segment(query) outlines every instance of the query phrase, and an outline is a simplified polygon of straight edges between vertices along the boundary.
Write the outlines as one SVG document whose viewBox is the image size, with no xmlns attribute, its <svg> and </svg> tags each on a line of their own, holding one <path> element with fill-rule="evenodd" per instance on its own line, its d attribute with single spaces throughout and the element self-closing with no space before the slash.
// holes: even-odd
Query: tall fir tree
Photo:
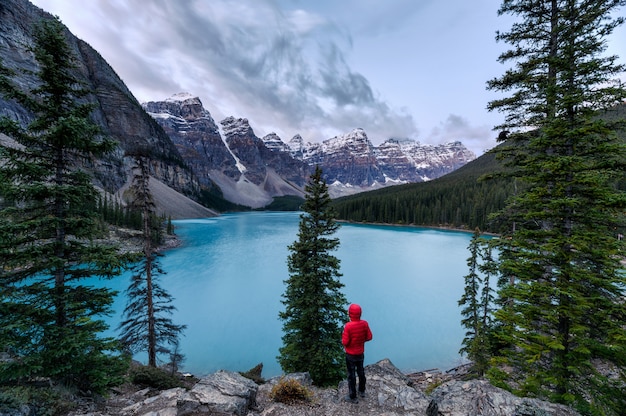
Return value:
<svg viewBox="0 0 626 416">
<path fill-rule="evenodd" d="M 493 348 L 492 341 L 494 330 L 494 315 L 496 308 L 495 300 L 496 302 L 495 289 L 493 283 L 493 278 L 498 276 L 498 264 L 493 252 L 495 244 L 493 240 L 480 240 L 480 252 L 481 262 L 477 267 L 482 276 L 482 286 L 479 303 L 480 309 L 480 323 L 483 330 L 482 349 L 485 353 L 482 362 L 483 366 L 479 368 L 479 374 L 483 375 L 488 368 L 488 361 L 491 357 L 491 352 Z"/>
<path fill-rule="evenodd" d="M 279 362 L 284 372 L 309 372 L 315 384 L 322 386 L 337 384 L 344 377 L 344 355 L 341 343 L 342 324 L 345 318 L 347 301 L 341 290 L 344 286 L 340 281 L 340 260 L 331 254 L 340 244 L 339 239 L 333 236 L 339 227 L 326 184 L 322 177 L 322 170 L 318 165 L 305 188 L 306 197 L 302 207 L 303 213 L 300 218 L 298 240 L 289 246 L 288 268 L 290 276 L 285 282 L 286 286 L 282 302 L 286 309 L 278 314 L 283 322 L 283 345 L 280 349 Z"/>
<path fill-rule="evenodd" d="M 0 212 L 0 258 L 4 259 L 0 273 L 0 350 L 8 351 L 18 359 L 0 362 L 0 381 L 10 382 L 25 378 L 46 377 L 93 391 L 98 391 L 119 380 L 125 362 L 118 352 L 118 344 L 113 339 L 98 336 L 107 327 L 101 317 L 110 312 L 114 294 L 111 290 L 84 284 L 85 279 L 96 277 L 110 278 L 119 274 L 126 261 L 116 247 L 95 242 L 99 229 L 96 208 L 98 193 L 82 166 L 115 147 L 114 142 L 102 136 L 99 128 L 89 117 L 94 106 L 86 101 L 87 91 L 76 77 L 74 57 L 66 40 L 64 26 L 56 19 L 42 21 L 35 31 L 33 53 L 39 65 L 39 85 L 29 91 L 22 91 L 12 81 L 12 74 L 5 68 L 0 75 L 0 88 L 5 97 L 16 100 L 33 113 L 34 119 L 26 128 L 5 117 L 0 122 L 0 131 L 15 140 L 0 148 L 0 197 L 4 200 Z"/>
<path fill-rule="evenodd" d="M 156 367 L 158 354 L 166 354 L 171 357 L 178 355 L 181 360 L 181 355 L 178 350 L 180 337 L 186 326 L 174 324 L 170 316 L 175 309 L 172 296 L 159 284 L 158 277 L 165 273 L 161 266 L 159 259 L 160 255 L 154 245 L 153 230 L 163 225 L 154 223 L 157 218 L 155 204 L 149 186 L 150 177 L 149 172 L 149 160 L 139 152 L 134 158 L 136 162 L 132 184 L 129 188 L 131 199 L 130 208 L 141 213 L 143 237 L 143 252 L 139 261 L 132 266 L 131 284 L 125 293 L 128 299 L 124 314 L 124 319 L 120 324 L 122 344 L 133 353 L 141 351 L 147 352 L 149 366 Z"/>
<path fill-rule="evenodd" d="M 483 376 L 488 367 L 488 363 L 491 356 L 489 338 L 491 334 L 491 322 L 493 311 L 493 290 L 490 285 L 490 277 L 492 273 L 493 261 L 489 242 L 481 238 L 481 231 L 477 228 L 474 232 L 469 246 L 470 256 L 467 260 L 469 271 L 465 278 L 464 293 L 458 302 L 459 306 L 463 306 L 461 313 L 463 317 L 461 323 L 466 329 L 465 337 L 462 341 L 462 346 L 459 352 L 466 355 L 473 362 L 471 370 L 479 376 Z"/>
<path fill-rule="evenodd" d="M 598 119 L 598 113 L 623 101 L 626 93 L 616 75 L 625 69 L 614 56 L 606 56 L 607 37 L 624 19 L 615 15 L 618 9 L 626 4 L 625 0 L 504 0 L 498 13 L 519 17 L 509 31 L 497 34 L 497 39 L 508 43 L 513 47 L 499 57 L 501 62 L 512 64 L 502 77 L 489 81 L 488 88 L 505 93 L 505 97 L 491 102 L 488 109 L 506 113 L 505 122 L 496 128 L 508 131 L 505 143 L 497 151 L 512 169 L 512 174 L 525 184 L 524 190 L 511 200 L 499 219 L 511 225 L 500 241 L 501 282 L 498 318 L 501 322 L 502 344 L 512 346 L 504 353 L 504 363 L 517 369 L 513 374 L 520 376 L 509 386 L 517 386 L 522 394 L 544 397 L 575 406 L 586 414 L 621 414 L 626 407 L 623 385 L 626 375 L 626 306 L 624 302 L 625 275 L 621 264 L 622 246 L 616 234 L 623 226 L 621 213 L 626 205 L 625 195 L 614 186 L 625 170 L 626 153 L 623 143 L 617 139 L 615 121 Z M 617 379 L 609 377 L 595 366 L 599 363 L 615 367 Z"/>
</svg>

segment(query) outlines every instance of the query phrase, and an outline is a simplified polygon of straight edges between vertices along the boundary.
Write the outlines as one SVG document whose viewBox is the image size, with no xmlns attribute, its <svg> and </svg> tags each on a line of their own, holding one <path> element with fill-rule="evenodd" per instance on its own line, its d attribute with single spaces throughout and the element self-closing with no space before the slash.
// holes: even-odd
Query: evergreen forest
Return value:
<svg viewBox="0 0 626 416">
<path fill-rule="evenodd" d="M 513 182 L 504 179 L 482 180 L 483 176 L 496 172 L 501 168 L 493 154 L 488 153 L 448 175 L 428 182 L 405 184 L 336 199 L 334 203 L 340 219 L 348 221 L 408 225 L 450 227 L 468 229 L 479 227 L 484 230 L 488 230 L 489 214 L 502 208 L 507 197 L 513 193 L 514 187 Z"/>
<path fill-rule="evenodd" d="M 447 227 L 472 231 L 477 227 L 486 232 L 500 233 L 502 225 L 497 223 L 491 216 L 503 208 L 507 199 L 523 189 L 523 183 L 503 174 L 506 169 L 496 154 L 500 145 L 462 167 L 442 177 L 426 182 L 394 186 L 335 199 L 333 203 L 338 213 L 338 218 L 345 221 L 405 225 Z M 606 120 L 626 120 L 626 102 L 607 111 L 599 111 L 596 117 Z M 626 190 L 626 176 L 615 184 L 620 190 Z M 622 129 L 617 133 L 626 144 L 626 130 Z"/>
</svg>

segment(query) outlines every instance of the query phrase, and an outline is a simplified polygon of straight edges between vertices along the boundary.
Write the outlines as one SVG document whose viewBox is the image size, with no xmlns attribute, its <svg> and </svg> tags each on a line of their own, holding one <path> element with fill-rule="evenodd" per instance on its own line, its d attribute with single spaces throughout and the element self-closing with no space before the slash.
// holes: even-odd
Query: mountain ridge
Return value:
<svg viewBox="0 0 626 416">
<path fill-rule="evenodd" d="M 142 107 L 163 127 L 183 155 L 197 154 L 201 160 L 194 164 L 201 183 L 209 178 L 219 185 L 228 200 L 256 208 L 261 207 L 274 197 L 293 195 L 302 197 L 308 177 L 316 165 L 322 167 L 331 197 L 335 197 L 403 183 L 425 181 L 445 174 L 473 160 L 476 156 L 458 141 L 440 145 L 423 145 L 412 139 L 390 139 L 378 147 L 374 146 L 363 129 L 357 128 L 348 133 L 330 138 L 320 143 L 307 142 L 298 134 L 286 143 L 274 132 L 259 139 L 246 118 L 227 117 L 218 124 L 204 107 L 199 97 L 186 93 L 179 93 L 167 99 L 142 103 Z M 184 121 L 186 125 L 181 127 L 171 120 L 179 120 L 182 114 L 188 114 Z M 209 126 L 202 127 L 198 121 L 202 117 L 210 121 Z M 188 106 L 201 106 L 202 110 L 194 111 L 184 108 Z M 220 155 L 222 163 L 217 163 L 212 155 Z M 251 195 L 241 195 L 241 191 L 246 191 Z"/>
<path fill-rule="evenodd" d="M 412 156 L 406 154 L 406 139 L 391 139 L 383 146 L 373 146 L 361 128 L 319 143 L 308 143 L 298 134 L 286 143 L 276 134 L 258 138 L 245 118 L 229 117 L 217 123 L 199 99 L 189 94 L 177 94 L 154 104 L 149 115 L 112 68 L 97 51 L 66 29 L 66 39 L 76 59 L 76 72 L 80 80 L 91 92 L 86 99 L 95 106 L 92 117 L 105 134 L 118 142 L 117 148 L 110 154 L 86 167 L 93 176 L 95 185 L 105 193 L 123 198 L 123 191 L 132 177 L 132 153 L 141 150 L 150 152 L 150 173 L 153 178 L 181 195 L 207 207 L 219 206 L 222 211 L 230 209 L 263 208 L 279 196 L 302 197 L 313 166 L 321 163 L 333 197 L 359 192 L 416 180 L 429 180 L 470 160 L 460 142 L 455 150 L 440 149 L 439 154 L 426 146 Z M 16 73 L 11 78 L 25 93 L 36 87 L 38 65 L 31 50 L 34 28 L 38 21 L 55 17 L 25 0 L 3 0 L 0 4 L 0 57 L 4 65 Z M 8 116 L 26 127 L 34 115 L 14 101 L 0 97 L 0 116 Z M 449 155 L 437 166 L 416 162 L 419 152 L 436 156 Z"/>
<path fill-rule="evenodd" d="M 105 193 L 122 198 L 122 192 L 132 177 L 133 160 L 128 154 L 138 149 L 150 149 L 150 175 L 182 196 L 201 202 L 201 188 L 191 171 L 163 129 L 145 112 L 124 83 L 101 55 L 85 42 L 77 38 L 66 28 L 66 40 L 74 58 L 76 77 L 90 93 L 85 99 L 94 106 L 91 117 L 105 135 L 117 141 L 118 145 L 112 153 L 84 167 L 93 176 L 95 185 Z M 3 65 L 15 73 L 8 78 L 26 94 L 38 86 L 37 74 L 39 66 L 30 48 L 34 45 L 34 29 L 39 21 L 55 19 L 52 15 L 24 0 L 1 0 L 0 5 L 0 56 Z M 0 95 L 0 116 L 6 116 L 17 121 L 25 128 L 35 116 L 21 105 Z M 214 187 L 204 191 L 215 191 Z"/>
<path fill-rule="evenodd" d="M 461 229 L 472 231 L 476 228 L 487 232 L 500 233 L 500 225 L 490 217 L 505 207 L 506 200 L 511 196 L 520 192 L 526 184 L 505 175 L 508 168 L 496 157 L 497 147 L 470 162 L 447 174 L 427 182 L 405 184 L 334 199 L 333 203 L 341 220 L 370 223 L 405 224 Z M 599 113 L 597 117 L 611 120 L 626 120 L 626 102 Z M 626 127 L 615 132 L 622 141 L 626 144 Z M 615 185 L 626 190 L 626 182 L 622 180 Z"/>
</svg>

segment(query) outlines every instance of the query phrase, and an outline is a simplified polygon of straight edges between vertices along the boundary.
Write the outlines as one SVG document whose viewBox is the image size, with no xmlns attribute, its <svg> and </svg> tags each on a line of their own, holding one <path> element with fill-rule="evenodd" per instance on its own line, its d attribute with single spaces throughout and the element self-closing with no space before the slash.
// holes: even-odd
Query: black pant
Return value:
<svg viewBox="0 0 626 416">
<path fill-rule="evenodd" d="M 356 355 L 346 354 L 346 362 L 348 377 L 349 396 L 353 399 L 356 398 L 356 375 L 358 375 L 359 381 L 359 392 L 365 392 L 366 379 L 363 366 L 364 362 L 364 354 Z"/>
</svg>

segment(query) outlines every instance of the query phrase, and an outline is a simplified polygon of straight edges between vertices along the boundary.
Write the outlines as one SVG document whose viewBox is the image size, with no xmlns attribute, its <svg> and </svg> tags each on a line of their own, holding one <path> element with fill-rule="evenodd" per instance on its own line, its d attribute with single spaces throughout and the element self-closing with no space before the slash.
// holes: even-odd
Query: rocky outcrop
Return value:
<svg viewBox="0 0 626 416">
<path fill-rule="evenodd" d="M 535 416 L 539 415 L 562 416 L 573 416 L 579 414 L 569 407 L 529 398 L 521 398 L 501 389 L 494 387 L 485 380 L 471 380 L 469 381 L 454 381 L 443 385 L 434 390 L 431 400 L 426 412 L 426 416 L 454 416 L 458 415 L 477 416 Z"/>
<path fill-rule="evenodd" d="M 255 403 L 256 394 L 258 387 L 253 381 L 245 378 L 237 373 L 221 371 L 201 379 L 189 392 L 182 388 L 176 388 L 164 391 L 157 396 L 149 397 L 120 409 L 118 415 L 195 415 L 199 414 L 222 415 L 235 415 L 240 416 L 247 415 L 250 409 Z"/>
<path fill-rule="evenodd" d="M 377 147 L 372 144 L 363 129 L 356 129 L 346 134 L 333 137 L 320 143 L 308 143 L 299 135 L 294 136 L 287 144 L 274 132 L 261 138 L 257 137 L 246 118 L 228 117 L 220 122 L 221 132 L 198 98 L 182 92 L 164 101 L 143 103 L 143 107 L 163 127 L 187 162 L 206 185 L 208 180 L 217 183 L 228 200 L 256 207 L 261 206 L 275 196 L 300 195 L 310 174 L 317 165 L 321 167 L 331 195 L 334 197 L 401 183 L 419 182 L 436 178 L 452 171 L 474 159 L 475 155 L 458 142 L 435 146 L 425 145 L 410 139 L 390 139 Z"/>
<path fill-rule="evenodd" d="M 261 138 L 267 148 L 272 151 L 275 151 L 289 153 L 291 150 L 290 146 L 282 141 L 280 137 L 275 133 L 271 133 Z"/>
<path fill-rule="evenodd" d="M 211 177 L 213 171 L 217 170 L 233 180 L 238 180 L 241 174 L 236 165 L 236 160 L 229 151 L 222 139 L 217 125 L 208 111 L 204 108 L 200 99 L 181 92 L 164 101 L 150 102 L 141 104 L 145 110 L 164 130 L 175 145 L 187 165 L 193 170 L 201 185 L 209 189 L 216 186 Z"/>
<path fill-rule="evenodd" d="M 221 371 L 203 378 L 189 391 L 179 388 L 165 391 L 156 396 L 149 397 L 149 390 L 143 390 L 130 395 L 110 398 L 106 407 L 86 409 L 82 412 L 74 412 L 70 416 L 144 416 L 169 415 L 174 416 L 208 414 L 216 415 L 279 416 L 341 415 L 346 416 L 388 415 L 392 416 L 417 415 L 440 416 L 536 416 L 541 415 L 574 416 L 579 414 L 567 407 L 537 400 L 517 397 L 482 380 L 453 380 L 440 385 L 429 396 L 410 378 L 398 370 L 389 359 L 365 367 L 367 382 L 366 396 L 353 403 L 345 401 L 347 382 L 341 382 L 337 388 L 321 389 L 314 387 L 308 373 L 289 374 L 285 378 L 293 378 L 314 392 L 311 402 L 296 404 L 287 404 L 271 401 L 269 393 L 282 377 L 274 378 L 259 386 L 237 373 Z"/>
<path fill-rule="evenodd" d="M 420 182 L 438 178 L 459 168 L 477 157 L 470 151 L 459 141 L 436 145 L 424 145 L 414 140 L 408 139 L 389 139 L 375 149 L 378 163 L 387 178 L 404 182 Z"/>
<path fill-rule="evenodd" d="M 378 165 L 373 145 L 363 129 L 356 129 L 346 135 L 334 137 L 323 142 L 320 151 L 308 156 L 307 163 L 320 165 L 324 172 L 327 183 L 332 184 L 336 182 L 346 185 L 350 185 L 358 187 L 368 187 L 375 182 L 384 183 L 386 178 Z"/>
<path fill-rule="evenodd" d="M 267 147 L 264 141 L 256 136 L 247 119 L 229 117 L 221 121 L 224 133 L 224 138 L 230 150 L 240 163 L 244 166 L 246 178 L 258 185 L 266 181 L 269 169 L 275 171 L 281 178 L 298 187 L 303 187 L 310 173 L 306 164 L 291 157 L 288 153 L 273 151 Z"/>
</svg>

